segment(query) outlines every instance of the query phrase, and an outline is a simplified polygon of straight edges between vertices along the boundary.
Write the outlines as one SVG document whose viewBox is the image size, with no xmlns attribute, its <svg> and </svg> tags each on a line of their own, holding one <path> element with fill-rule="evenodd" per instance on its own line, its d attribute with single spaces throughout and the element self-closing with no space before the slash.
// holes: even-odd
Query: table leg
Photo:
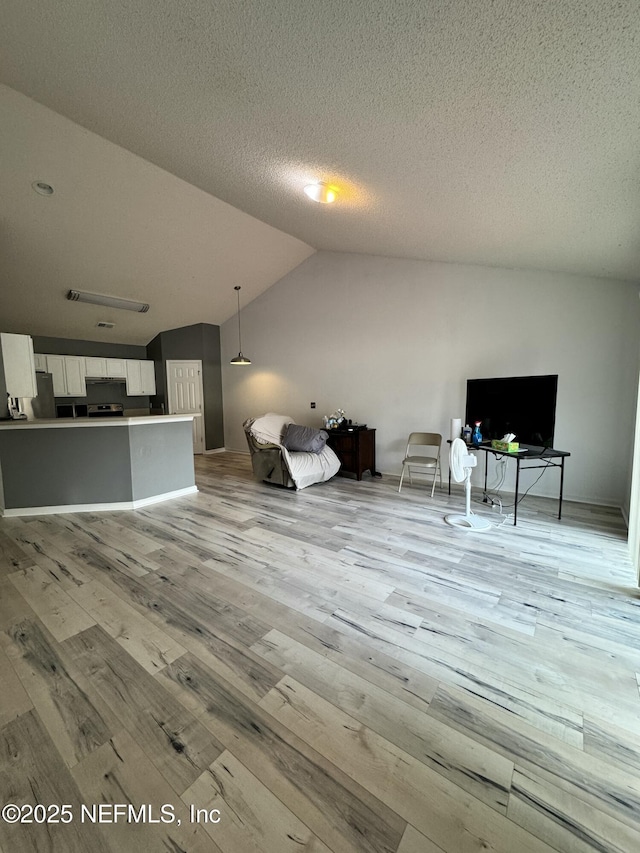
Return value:
<svg viewBox="0 0 640 853">
<path fill-rule="evenodd" d="M 564 462 L 566 458 L 562 457 L 561 462 L 560 488 L 559 499 L 559 506 L 558 519 L 561 520 L 562 507 L 563 493 L 564 467 Z"/>
<path fill-rule="evenodd" d="M 519 491 L 520 461 L 520 458 L 518 456 L 516 459 L 517 466 L 516 473 L 515 491 L 514 508 L 514 526 L 516 526 L 517 522 L 518 499 Z"/>
<path fill-rule="evenodd" d="M 485 459 L 484 486 L 484 491 L 483 498 L 486 503 L 487 482 L 488 470 L 488 455 L 489 455 L 486 451 L 484 455 Z"/>
</svg>

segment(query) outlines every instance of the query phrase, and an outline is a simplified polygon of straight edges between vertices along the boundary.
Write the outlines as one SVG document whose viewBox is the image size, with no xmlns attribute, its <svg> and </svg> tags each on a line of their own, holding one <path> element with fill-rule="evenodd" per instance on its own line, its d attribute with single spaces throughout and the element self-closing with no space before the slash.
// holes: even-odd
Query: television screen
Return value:
<svg viewBox="0 0 640 853">
<path fill-rule="evenodd" d="M 475 421 L 482 421 L 481 432 L 484 439 L 502 438 L 508 432 L 515 433 L 517 441 L 524 444 L 553 447 L 558 376 L 554 375 L 515 377 L 488 379 L 471 379 L 467 381 L 466 422 L 473 428 Z"/>
</svg>

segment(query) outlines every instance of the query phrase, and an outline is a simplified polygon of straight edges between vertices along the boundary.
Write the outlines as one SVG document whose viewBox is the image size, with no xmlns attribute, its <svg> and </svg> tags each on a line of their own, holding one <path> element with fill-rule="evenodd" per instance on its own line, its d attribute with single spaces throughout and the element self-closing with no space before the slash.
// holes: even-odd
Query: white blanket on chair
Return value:
<svg viewBox="0 0 640 853">
<path fill-rule="evenodd" d="M 299 490 L 315 483 L 327 481 L 337 473 L 340 467 L 340 461 L 332 449 L 327 446 L 320 453 L 302 452 L 291 452 L 282 447 L 282 453 L 296 487 Z"/>
</svg>

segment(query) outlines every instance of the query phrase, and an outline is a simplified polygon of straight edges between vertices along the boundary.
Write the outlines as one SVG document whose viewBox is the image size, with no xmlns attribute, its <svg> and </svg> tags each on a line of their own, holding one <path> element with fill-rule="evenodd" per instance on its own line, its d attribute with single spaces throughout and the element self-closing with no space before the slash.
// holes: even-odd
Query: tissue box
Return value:
<svg viewBox="0 0 640 853">
<path fill-rule="evenodd" d="M 505 452 L 519 452 L 519 442 L 508 442 L 501 440 L 497 440 L 493 439 L 491 443 L 492 449 L 499 450 Z"/>
</svg>

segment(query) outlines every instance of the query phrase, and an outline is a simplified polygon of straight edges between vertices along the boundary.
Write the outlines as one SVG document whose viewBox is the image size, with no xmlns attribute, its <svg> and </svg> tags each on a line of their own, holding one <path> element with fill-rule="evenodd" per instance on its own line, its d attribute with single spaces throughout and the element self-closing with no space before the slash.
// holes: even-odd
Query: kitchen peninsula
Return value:
<svg viewBox="0 0 640 853">
<path fill-rule="evenodd" d="M 0 515 L 19 516 L 71 512 L 135 509 L 146 505 L 197 492 L 194 470 L 192 428 L 193 414 L 175 415 L 82 419 L 22 420 L 0 422 Z"/>
</svg>

